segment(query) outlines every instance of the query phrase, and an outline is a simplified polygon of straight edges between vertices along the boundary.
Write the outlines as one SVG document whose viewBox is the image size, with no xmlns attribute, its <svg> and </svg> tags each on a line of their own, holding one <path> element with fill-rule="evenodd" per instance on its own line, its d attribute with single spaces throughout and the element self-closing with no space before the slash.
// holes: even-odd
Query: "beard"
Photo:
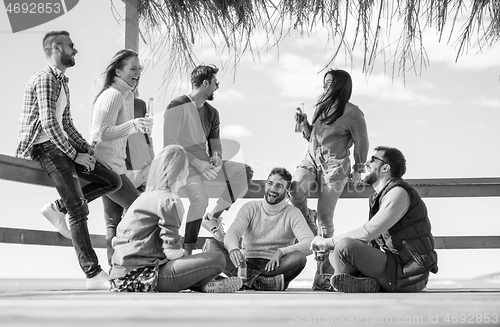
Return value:
<svg viewBox="0 0 500 327">
<path fill-rule="evenodd" d="M 271 205 L 274 205 L 279 203 L 285 199 L 286 195 L 286 193 L 280 194 L 282 195 L 271 196 L 269 190 L 266 194 L 265 198 L 267 203 Z M 275 195 L 275 194 L 276 193 L 272 194 Z"/>
<path fill-rule="evenodd" d="M 212 93 L 208 96 L 207 100 L 212 101 L 214 100 L 214 93 Z"/>
<path fill-rule="evenodd" d="M 75 65 L 75 61 L 74 56 L 63 53 L 61 57 L 61 62 L 67 67 L 73 67 Z"/>
<path fill-rule="evenodd" d="M 379 178 L 378 174 L 374 171 L 371 172 L 371 173 L 365 176 L 364 181 L 366 183 L 370 185 L 373 185 Z"/>
</svg>

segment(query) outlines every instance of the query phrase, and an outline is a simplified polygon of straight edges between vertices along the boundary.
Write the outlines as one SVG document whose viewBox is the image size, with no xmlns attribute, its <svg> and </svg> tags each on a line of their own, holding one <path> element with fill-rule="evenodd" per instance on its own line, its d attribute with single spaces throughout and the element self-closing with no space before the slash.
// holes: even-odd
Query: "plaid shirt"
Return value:
<svg viewBox="0 0 500 327">
<path fill-rule="evenodd" d="M 49 65 L 32 76 L 25 88 L 24 95 L 23 109 L 20 122 L 20 130 L 18 136 L 18 143 L 15 156 L 30 159 L 34 140 L 42 129 L 47 135 L 50 141 L 55 145 L 70 158 L 74 160 L 78 154 L 78 148 L 81 151 L 88 151 L 92 148 L 77 130 L 73 123 L 70 112 L 70 96 L 68 84 L 69 79 L 57 68 Z M 62 129 L 56 118 L 56 104 L 62 88 L 63 86 L 67 97 L 67 103 L 63 112 L 62 123 Z M 63 129 L 67 134 L 67 138 L 63 133 Z"/>
</svg>

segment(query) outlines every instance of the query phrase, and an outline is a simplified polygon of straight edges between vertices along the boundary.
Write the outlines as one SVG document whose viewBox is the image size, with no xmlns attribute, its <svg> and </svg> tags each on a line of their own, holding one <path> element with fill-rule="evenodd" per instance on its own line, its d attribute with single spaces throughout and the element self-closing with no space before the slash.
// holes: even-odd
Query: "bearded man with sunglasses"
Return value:
<svg viewBox="0 0 500 327">
<path fill-rule="evenodd" d="M 86 276 L 86 288 L 90 290 L 110 290 L 107 272 L 103 271 L 91 243 L 87 223 L 89 211 L 88 203 L 104 195 L 112 193 L 121 187 L 121 177 L 95 160 L 93 147 L 83 137 L 73 124 L 70 108 L 69 80 L 65 73 L 67 69 L 75 65 L 75 57 L 78 52 L 67 31 L 52 31 L 45 35 L 42 42 L 48 66 L 32 75 L 25 88 L 16 156 L 39 161 L 42 167 L 51 178 L 59 194 L 59 199 L 44 206 L 41 210 L 42 214 L 51 222 L 62 236 L 71 239 L 81 268 Z M 87 181 L 86 185 L 82 187 L 80 179 Z"/>
<path fill-rule="evenodd" d="M 364 180 L 367 184 L 372 185 L 376 192 L 369 199 L 370 209 L 369 220 L 362 226 L 346 233 L 329 238 L 315 237 L 311 244 L 311 248 L 333 250 L 330 255 L 330 260 L 335 270 L 330 282 L 333 290 L 343 292 L 377 292 L 381 290 L 389 292 L 420 292 L 426 287 L 430 272 L 438 273 L 437 254 L 434 248 L 434 241 L 425 204 L 416 190 L 401 178 L 406 173 L 406 160 L 401 151 L 395 148 L 381 146 L 374 149 L 375 153 L 367 163 L 367 174 Z"/>
</svg>

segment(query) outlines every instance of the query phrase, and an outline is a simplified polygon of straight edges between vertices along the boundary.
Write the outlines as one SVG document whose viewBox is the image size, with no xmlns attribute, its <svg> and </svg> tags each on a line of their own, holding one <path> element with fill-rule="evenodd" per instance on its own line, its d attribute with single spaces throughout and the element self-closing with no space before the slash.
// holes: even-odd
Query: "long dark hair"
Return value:
<svg viewBox="0 0 500 327">
<path fill-rule="evenodd" d="M 327 117 L 321 119 L 321 122 L 329 125 L 333 123 L 344 114 L 346 104 L 350 99 L 352 92 L 352 80 L 350 75 L 346 71 L 338 69 L 332 69 L 325 73 L 323 80 L 329 75 L 333 76 L 333 80 L 328 89 L 320 98 L 316 106 L 316 110 L 312 122 L 313 123 L 326 112 L 336 104 L 337 109 Z"/>
<path fill-rule="evenodd" d="M 127 60 L 132 57 L 138 57 L 138 55 L 135 51 L 128 49 L 124 49 L 119 51 L 114 55 L 109 64 L 106 68 L 102 75 L 104 75 L 104 82 L 102 87 L 100 91 L 99 91 L 94 99 L 94 103 L 103 92 L 112 84 L 113 80 L 116 75 L 116 69 L 123 69 Z"/>
</svg>

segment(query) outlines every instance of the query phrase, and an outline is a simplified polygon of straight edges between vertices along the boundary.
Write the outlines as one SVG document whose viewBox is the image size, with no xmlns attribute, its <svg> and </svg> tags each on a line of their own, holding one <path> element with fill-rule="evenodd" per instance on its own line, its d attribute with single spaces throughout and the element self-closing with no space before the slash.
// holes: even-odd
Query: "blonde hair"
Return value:
<svg viewBox="0 0 500 327">
<path fill-rule="evenodd" d="M 146 191 L 150 191 L 158 189 L 169 189 L 175 181 L 177 181 L 179 175 L 188 165 L 188 159 L 185 151 L 180 145 L 169 145 L 161 150 L 158 154 L 156 154 L 149 171 L 147 182 Z"/>
</svg>

